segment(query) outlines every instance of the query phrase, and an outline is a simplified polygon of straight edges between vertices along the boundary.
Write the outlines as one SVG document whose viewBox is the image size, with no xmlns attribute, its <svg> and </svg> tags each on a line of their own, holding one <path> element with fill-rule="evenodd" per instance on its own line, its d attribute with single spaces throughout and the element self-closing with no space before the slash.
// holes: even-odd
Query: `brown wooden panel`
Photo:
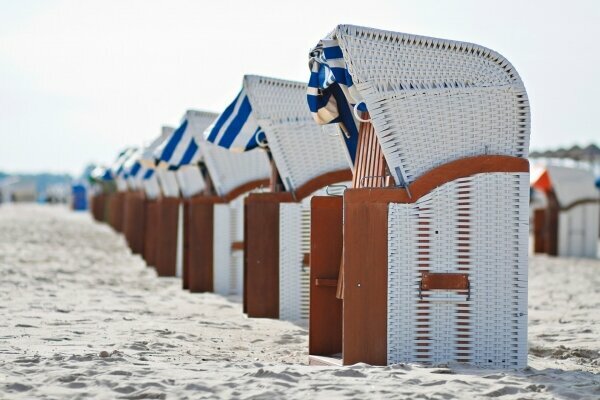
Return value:
<svg viewBox="0 0 600 400">
<path fill-rule="evenodd" d="M 104 193 L 99 193 L 92 196 L 91 201 L 90 209 L 93 217 L 96 221 L 100 222 L 104 222 L 104 217 L 105 201 L 106 197 Z"/>
<path fill-rule="evenodd" d="M 334 197 L 316 196 L 311 199 L 311 229 L 310 280 L 309 341 L 309 355 L 332 355 L 342 352 L 342 312 L 343 302 L 336 298 L 337 281 L 342 253 L 342 211 L 343 201 L 342 197 Z"/>
<path fill-rule="evenodd" d="M 344 241 L 343 262 L 344 266 L 343 305 L 343 361 L 345 365 L 363 362 L 373 365 L 387 365 L 387 229 L 388 207 L 387 203 L 360 202 L 347 202 L 344 199 Z"/>
<path fill-rule="evenodd" d="M 469 289 L 469 281 L 468 274 L 452 273 L 434 273 L 422 272 L 421 287 L 422 290 L 434 290 L 438 289 L 451 290 L 464 290 Z"/>
<path fill-rule="evenodd" d="M 213 197 L 209 198 L 197 199 L 190 203 L 189 208 L 190 217 L 189 238 L 189 254 L 188 287 L 191 292 L 212 292 L 214 289 L 213 261 L 214 251 L 213 243 L 214 205 L 220 199 Z"/>
<path fill-rule="evenodd" d="M 190 210 L 189 212 L 190 203 L 189 199 L 183 200 L 183 256 L 182 279 L 182 288 L 186 291 L 189 287 L 189 276 L 188 276 L 190 265 L 190 233 L 189 231 L 191 223 L 190 218 Z"/>
<path fill-rule="evenodd" d="M 546 215 L 545 228 L 545 249 L 547 254 L 553 256 L 558 256 L 558 243 L 559 221 L 559 215 L 560 205 L 556 196 L 553 190 L 551 190 L 546 193 L 548 202 L 545 214 Z"/>
<path fill-rule="evenodd" d="M 534 209 L 534 253 L 546 253 L 545 244 L 545 223 L 546 217 L 544 209 Z"/>
<path fill-rule="evenodd" d="M 279 318 L 279 207 L 281 198 L 291 198 L 291 196 L 273 196 L 285 193 L 266 193 L 264 194 L 250 194 L 245 200 L 245 260 L 244 275 L 245 309 L 248 317 Z"/>
<path fill-rule="evenodd" d="M 123 231 L 127 241 L 131 249 L 134 254 L 142 254 L 144 245 L 145 216 L 144 215 L 145 208 L 144 207 L 145 198 L 143 192 L 127 192 L 124 199 Z"/>
<path fill-rule="evenodd" d="M 115 231 L 120 232 L 121 230 L 122 209 L 123 201 L 122 203 L 123 194 L 119 192 L 111 193 L 109 200 L 108 215 L 108 223 Z"/>
<path fill-rule="evenodd" d="M 145 224 L 144 249 L 143 256 L 146 262 L 150 266 L 154 266 L 156 262 L 156 252 L 158 235 L 159 215 L 159 208 L 157 200 L 148 200 L 145 201 Z"/>
<path fill-rule="evenodd" d="M 247 278 L 248 274 L 247 267 L 247 256 L 248 252 L 247 245 L 247 241 L 244 241 L 243 266 L 243 290 L 242 299 L 243 313 L 247 315 Z M 246 217 L 247 213 L 247 206 L 244 200 L 244 221 L 243 226 L 244 238 L 248 237 L 247 221 Z"/>
<path fill-rule="evenodd" d="M 172 198 L 164 197 L 158 200 L 158 229 L 156 253 L 156 263 L 154 265 L 159 276 L 176 276 L 177 237 L 178 214 L 179 198 Z"/>
<path fill-rule="evenodd" d="M 112 222 L 112 226 L 117 232 L 122 233 L 123 231 L 124 209 L 126 192 L 116 192 L 112 198 L 113 200 L 111 212 Z"/>
<path fill-rule="evenodd" d="M 237 242 L 232 242 L 231 246 L 231 250 L 233 251 L 238 250 L 243 250 L 244 248 L 244 242 L 242 241 L 235 241 Z"/>
</svg>

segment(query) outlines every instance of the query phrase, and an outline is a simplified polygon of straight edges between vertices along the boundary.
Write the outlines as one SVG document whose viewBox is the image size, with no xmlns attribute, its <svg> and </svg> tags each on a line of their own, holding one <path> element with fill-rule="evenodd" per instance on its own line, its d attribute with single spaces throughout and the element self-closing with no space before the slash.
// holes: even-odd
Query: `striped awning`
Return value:
<svg viewBox="0 0 600 400">
<path fill-rule="evenodd" d="M 135 151 L 135 148 L 128 148 L 119 153 L 116 160 L 111 167 L 112 176 L 115 178 L 126 178 L 125 164 L 130 157 Z"/>
<path fill-rule="evenodd" d="M 307 91 L 307 102 L 314 119 L 320 125 L 339 123 L 345 135 L 346 144 L 353 160 L 354 159 L 358 138 L 358 122 L 354 114 L 355 105 L 357 113 L 367 111 L 360 95 L 353 85 L 352 77 L 349 72 L 340 47 L 336 39 L 322 39 L 319 43 L 309 54 L 309 66 L 311 73 Z"/>
<path fill-rule="evenodd" d="M 108 181 L 113 180 L 113 177 L 110 169 L 100 166 L 96 166 L 90 173 L 90 178 L 95 181 L 99 182 L 102 181 Z"/>
<path fill-rule="evenodd" d="M 207 129 L 207 135 L 206 140 L 233 151 L 247 151 L 266 144 L 266 135 L 259 125 L 252 111 L 252 106 L 245 90 L 243 88 L 233 101 L 218 118 L 213 125 Z"/>
<path fill-rule="evenodd" d="M 174 131 L 161 143 L 156 148 L 153 153 L 157 166 L 171 170 L 175 170 L 184 165 L 194 164 L 198 162 L 200 157 L 198 144 L 203 138 L 204 131 L 215 119 L 217 115 L 213 113 L 193 110 L 188 110 L 183 117 L 180 126 Z"/>
</svg>

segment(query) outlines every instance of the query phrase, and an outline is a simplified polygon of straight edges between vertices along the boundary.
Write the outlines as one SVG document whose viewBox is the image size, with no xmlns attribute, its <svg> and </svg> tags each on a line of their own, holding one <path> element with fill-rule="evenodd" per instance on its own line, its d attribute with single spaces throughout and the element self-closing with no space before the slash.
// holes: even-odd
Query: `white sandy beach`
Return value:
<svg viewBox="0 0 600 400">
<path fill-rule="evenodd" d="M 524 371 L 481 370 L 460 365 L 437 366 L 428 368 L 411 365 L 376 367 L 361 364 L 344 368 L 312 367 L 307 365 L 307 328 L 281 321 L 248 319 L 243 316 L 239 302 L 209 294 L 191 294 L 180 289 L 181 281 L 175 278 L 161 279 L 137 256 L 131 254 L 122 238 L 107 226 L 93 222 L 87 213 L 72 213 L 64 208 L 32 205 L 12 206 L 0 206 L 0 398 L 120 398 L 133 399 L 156 398 L 308 398 L 333 398 L 464 399 L 498 397 L 505 399 L 600 399 L 600 261 L 534 257 L 530 264 L 529 345 L 529 367 Z"/>
</svg>

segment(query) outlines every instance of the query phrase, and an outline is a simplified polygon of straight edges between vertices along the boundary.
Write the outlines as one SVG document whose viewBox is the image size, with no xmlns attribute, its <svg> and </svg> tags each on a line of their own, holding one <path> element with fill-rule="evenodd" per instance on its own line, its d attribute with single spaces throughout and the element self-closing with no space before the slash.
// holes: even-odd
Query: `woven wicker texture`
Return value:
<svg viewBox="0 0 600 400">
<path fill-rule="evenodd" d="M 183 197 L 188 198 L 200 193 L 204 190 L 206 186 L 204 179 L 200 170 L 197 165 L 184 165 L 179 168 L 175 173 Z"/>
<path fill-rule="evenodd" d="M 308 181 L 325 173 L 349 168 L 349 158 L 345 145 L 336 125 L 325 126 L 321 127 L 315 124 L 311 115 L 306 106 L 306 84 L 304 83 L 257 76 L 244 76 L 244 87 L 252 105 L 253 113 L 259 124 L 265 132 L 274 159 L 287 191 L 293 191 Z"/>
<path fill-rule="evenodd" d="M 366 104 L 392 174 L 397 184 L 410 183 L 430 169 L 456 159 L 483 154 L 496 154 L 527 157 L 530 131 L 530 114 L 528 97 L 521 79 L 511 64 L 496 52 L 474 44 L 405 34 L 340 24 L 329 36 L 337 39 L 355 86 Z"/>
<path fill-rule="evenodd" d="M 310 277 L 308 266 L 303 265 L 303 255 L 310 252 L 310 202 L 305 200 L 301 203 L 280 203 L 279 284 L 279 318 L 283 320 L 296 321 L 308 319 L 309 305 L 309 281 Z"/>
<path fill-rule="evenodd" d="M 160 195 L 160 188 L 157 177 L 155 172 L 150 178 L 143 180 L 143 185 L 146 198 L 152 200 L 158 198 Z"/>
<path fill-rule="evenodd" d="M 489 173 L 456 180 L 439 187 L 413 204 L 390 204 L 389 209 L 388 256 L 388 363 L 413 362 L 432 364 L 455 361 L 500 368 L 524 368 L 527 361 L 527 282 L 529 177 L 527 173 Z M 422 272 L 468 274 L 470 285 L 470 298 L 467 291 L 437 290 L 423 291 L 421 300 L 419 287 Z"/>
<path fill-rule="evenodd" d="M 161 190 L 163 196 L 168 197 L 179 197 L 179 186 L 177 180 L 176 175 L 174 171 L 170 171 L 165 169 L 157 168 L 155 174 L 159 183 Z"/>
<path fill-rule="evenodd" d="M 270 165 L 267 154 L 263 151 L 258 149 L 240 153 L 236 153 L 209 142 L 204 141 L 199 144 L 201 153 L 208 170 L 216 191 L 218 195 L 222 196 L 227 194 L 232 190 L 246 183 L 257 180 L 268 179 L 271 171 Z"/>
<path fill-rule="evenodd" d="M 232 249 L 233 242 L 243 242 L 243 224 L 244 196 L 239 197 L 227 204 L 214 204 L 213 243 L 213 285 L 215 293 L 223 295 L 243 295 L 243 250 L 237 249 Z"/>
</svg>

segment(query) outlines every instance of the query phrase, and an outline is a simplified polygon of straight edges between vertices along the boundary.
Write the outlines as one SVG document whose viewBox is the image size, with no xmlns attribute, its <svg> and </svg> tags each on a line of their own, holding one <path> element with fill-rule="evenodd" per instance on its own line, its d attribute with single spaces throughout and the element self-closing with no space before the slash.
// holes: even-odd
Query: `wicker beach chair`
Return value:
<svg viewBox="0 0 600 400">
<path fill-rule="evenodd" d="M 141 160 L 144 150 L 140 148 L 135 150 L 124 164 L 124 177 L 129 189 L 124 194 L 123 219 L 123 233 L 130 248 L 133 253 L 142 255 L 144 251 L 145 223 L 145 197 L 143 180 L 147 172 L 147 167 L 143 166 Z"/>
<path fill-rule="evenodd" d="M 236 98 L 208 132 L 208 140 L 222 147 L 250 153 L 257 147 L 265 148 L 272 159 L 272 173 L 269 193 L 252 193 L 245 200 L 245 228 L 244 311 L 250 317 L 263 317 L 299 320 L 308 318 L 308 275 L 310 222 L 310 196 L 328 185 L 350 180 L 349 157 L 336 127 L 332 126 L 323 129 L 315 125 L 304 103 L 306 86 L 302 83 L 250 75 L 244 77 L 242 89 Z"/>
<path fill-rule="evenodd" d="M 350 364 L 360 362 L 382 365 L 404 362 L 435 364 L 455 361 L 500 368 L 523 368 L 527 359 L 527 268 L 529 175 L 528 154 L 530 119 L 527 93 L 514 67 L 497 52 L 472 44 L 340 24 L 311 53 L 311 86 L 308 104 L 320 124 L 340 119 L 346 133 L 359 134 L 353 188 L 345 191 L 343 199 L 312 199 L 310 348 L 310 363 Z M 344 273 L 339 274 L 340 257 Z"/>
<path fill-rule="evenodd" d="M 600 195 L 595 187 L 594 176 L 592 172 L 583 169 L 551 165 L 532 170 L 531 181 L 531 186 L 545 197 L 544 207 L 534 209 L 534 240 L 536 253 L 546 253 L 553 256 L 596 258 L 598 254 L 598 221 L 600 217 Z"/>
<path fill-rule="evenodd" d="M 100 166 L 98 166 L 92 170 L 90 174 L 90 179 L 92 183 L 92 191 L 90 201 L 90 209 L 95 220 L 99 222 L 108 222 L 108 217 L 109 213 L 108 208 L 108 199 L 110 194 L 115 190 L 113 177 L 110 169 Z"/>
<path fill-rule="evenodd" d="M 237 198 L 258 187 L 268 183 L 268 161 L 263 154 L 233 154 L 204 141 L 204 131 L 216 118 L 217 114 L 193 110 L 188 110 L 185 115 L 180 128 L 154 153 L 158 161 L 169 168 L 175 170 L 179 181 L 188 183 L 186 196 L 184 203 L 183 232 L 183 287 L 194 292 L 213 291 L 223 295 L 238 294 L 242 292 L 243 255 L 239 245 L 243 240 L 243 202 Z M 169 146 L 173 151 L 165 151 Z"/>
</svg>

